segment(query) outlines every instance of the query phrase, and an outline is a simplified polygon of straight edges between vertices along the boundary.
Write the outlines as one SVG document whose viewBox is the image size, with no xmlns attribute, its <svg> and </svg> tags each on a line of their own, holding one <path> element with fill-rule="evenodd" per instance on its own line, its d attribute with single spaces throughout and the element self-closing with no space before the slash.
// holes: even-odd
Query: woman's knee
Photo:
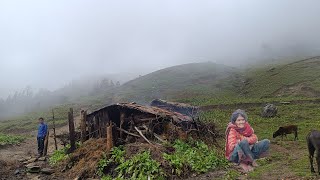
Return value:
<svg viewBox="0 0 320 180">
<path fill-rule="evenodd" d="M 245 139 L 241 141 L 240 141 L 239 145 L 240 147 L 249 146 L 249 142 Z"/>
<path fill-rule="evenodd" d="M 268 148 L 269 148 L 270 144 L 270 140 L 266 139 L 262 140 L 260 142 L 263 147 Z"/>
</svg>

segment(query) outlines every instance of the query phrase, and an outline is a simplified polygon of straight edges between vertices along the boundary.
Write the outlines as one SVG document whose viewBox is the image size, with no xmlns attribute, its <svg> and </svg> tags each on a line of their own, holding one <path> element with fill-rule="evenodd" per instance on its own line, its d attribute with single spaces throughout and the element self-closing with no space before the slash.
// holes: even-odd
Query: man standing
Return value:
<svg viewBox="0 0 320 180">
<path fill-rule="evenodd" d="M 44 123 L 44 120 L 41 116 L 39 119 L 38 133 L 37 135 L 38 151 L 38 155 L 40 158 L 43 154 L 44 146 L 44 142 L 47 132 L 47 124 Z"/>
</svg>

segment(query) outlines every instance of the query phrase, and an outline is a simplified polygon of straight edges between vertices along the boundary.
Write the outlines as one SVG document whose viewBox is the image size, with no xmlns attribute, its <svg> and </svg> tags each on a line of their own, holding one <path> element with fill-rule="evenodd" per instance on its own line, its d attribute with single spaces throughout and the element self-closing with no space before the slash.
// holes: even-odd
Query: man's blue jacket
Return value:
<svg viewBox="0 0 320 180">
<path fill-rule="evenodd" d="M 47 124 L 44 123 L 40 123 L 38 129 L 38 133 L 37 137 L 41 137 L 42 138 L 46 136 L 47 132 Z"/>
</svg>

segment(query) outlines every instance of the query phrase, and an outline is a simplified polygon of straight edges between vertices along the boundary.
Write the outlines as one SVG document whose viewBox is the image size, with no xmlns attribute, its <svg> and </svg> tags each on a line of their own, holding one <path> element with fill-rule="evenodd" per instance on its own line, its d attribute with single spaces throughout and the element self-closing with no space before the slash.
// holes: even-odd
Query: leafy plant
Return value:
<svg viewBox="0 0 320 180">
<path fill-rule="evenodd" d="M 0 134 L 0 145 L 12 145 L 17 144 L 23 141 L 24 139 L 25 141 L 25 137 L 13 135 L 10 135 Z"/>
<path fill-rule="evenodd" d="M 59 150 L 54 151 L 53 155 L 49 158 L 49 163 L 50 165 L 54 165 L 63 160 L 67 158 L 68 156 L 68 154 L 66 154 L 67 149 L 71 147 L 70 146 L 69 144 L 67 145 L 65 145 L 67 146 L 61 149 L 57 149 Z"/>
<path fill-rule="evenodd" d="M 164 179 L 164 174 L 162 171 L 158 162 L 152 159 L 149 151 L 145 151 L 145 152 L 137 154 L 130 159 L 120 164 L 116 169 L 116 170 L 119 174 L 118 175 L 119 178 L 132 177 L 129 179 Z"/>
<path fill-rule="evenodd" d="M 164 176 L 164 174 L 160 167 L 160 164 L 151 158 L 150 152 L 148 151 L 141 153 L 135 155 L 129 159 L 125 160 L 125 151 L 122 146 L 118 146 L 120 147 L 115 147 L 111 150 L 111 154 L 110 158 L 109 158 L 104 154 L 102 159 L 98 162 L 98 169 L 97 174 L 104 179 L 109 179 L 113 177 L 103 175 L 106 167 L 112 163 L 118 164 L 115 170 L 118 174 L 119 175 L 115 178 L 118 179 L 123 179 L 127 177 L 130 177 L 130 179 L 162 179 Z"/>
<path fill-rule="evenodd" d="M 104 169 L 111 163 L 122 164 L 125 160 L 124 155 L 125 157 L 125 151 L 122 146 L 118 146 L 120 147 L 116 147 L 112 148 L 111 152 L 111 156 L 109 159 L 106 154 L 103 154 L 103 158 L 98 162 L 98 168 L 97 173 L 98 175 L 103 177 L 104 173 Z"/>
<path fill-rule="evenodd" d="M 168 154 L 164 153 L 163 156 L 165 160 L 167 160 L 172 168 L 172 173 L 177 175 L 180 176 L 184 169 L 184 167 L 190 167 L 193 172 L 200 173 L 207 172 L 208 170 L 213 169 L 219 167 L 226 167 L 229 165 L 228 164 L 224 157 L 219 157 L 217 153 L 213 150 L 209 150 L 208 146 L 205 143 L 196 141 L 197 142 L 193 142 L 193 146 L 190 145 L 179 140 L 177 140 L 174 145 L 174 147 L 176 150 L 174 154 Z"/>
</svg>

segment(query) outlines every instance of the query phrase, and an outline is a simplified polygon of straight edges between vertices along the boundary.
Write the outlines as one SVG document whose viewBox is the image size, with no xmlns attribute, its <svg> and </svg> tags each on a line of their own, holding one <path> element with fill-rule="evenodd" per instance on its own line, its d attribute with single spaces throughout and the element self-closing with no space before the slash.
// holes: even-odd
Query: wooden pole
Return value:
<svg viewBox="0 0 320 180">
<path fill-rule="evenodd" d="M 70 152 L 72 152 L 76 149 L 75 142 L 75 129 L 74 125 L 73 110 L 74 109 L 70 108 L 70 112 L 68 114 L 69 124 L 69 128 L 70 144 Z"/>
<path fill-rule="evenodd" d="M 107 139 L 106 137 L 107 141 L 107 152 L 108 154 L 111 150 L 113 146 L 113 142 L 112 131 L 112 123 L 108 124 L 106 128 L 107 134 Z"/>
<path fill-rule="evenodd" d="M 81 113 L 81 121 L 80 125 L 81 133 L 81 143 L 84 143 L 86 140 L 86 123 L 87 115 L 87 111 L 82 110 Z"/>
<path fill-rule="evenodd" d="M 53 120 L 53 130 L 54 140 L 55 146 L 55 150 L 57 150 L 57 144 L 56 137 L 55 126 L 55 122 L 54 111 L 52 108 Z"/>
<path fill-rule="evenodd" d="M 43 156 L 46 156 L 47 155 L 48 143 L 49 135 L 49 131 L 48 129 L 45 137 L 44 144 Z"/>
</svg>

